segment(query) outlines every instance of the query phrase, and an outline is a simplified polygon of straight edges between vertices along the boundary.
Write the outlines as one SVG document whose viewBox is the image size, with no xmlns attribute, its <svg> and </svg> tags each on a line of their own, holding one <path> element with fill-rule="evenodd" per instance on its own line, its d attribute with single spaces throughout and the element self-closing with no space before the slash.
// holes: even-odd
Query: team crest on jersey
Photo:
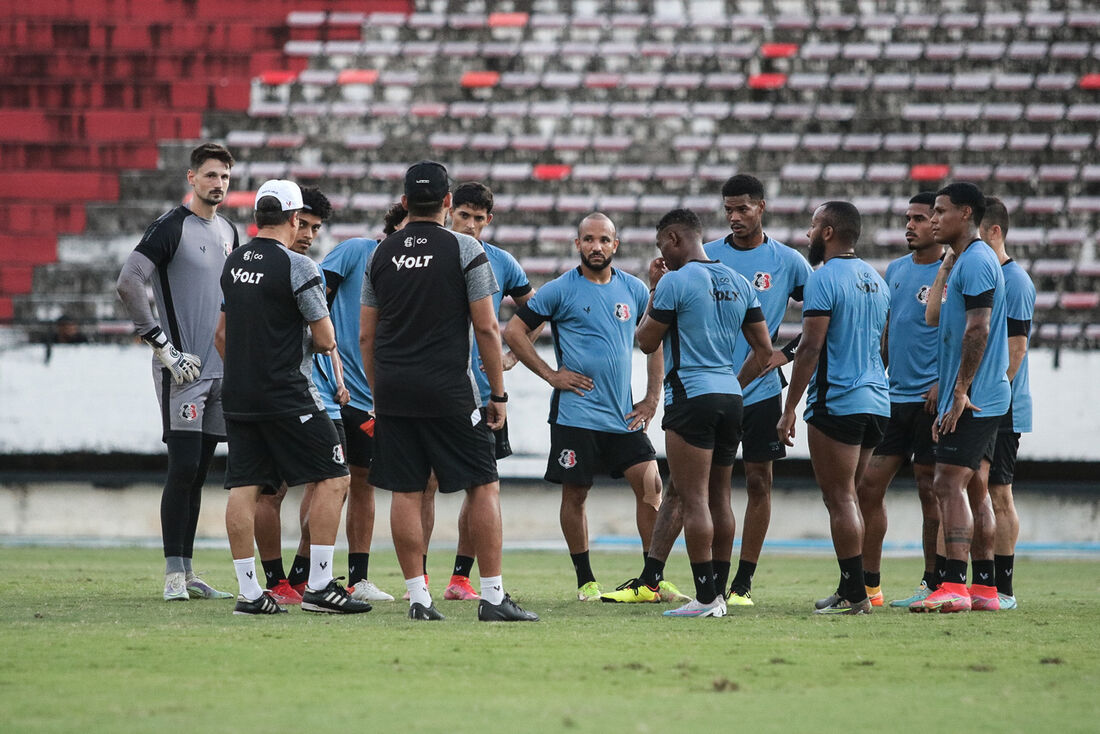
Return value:
<svg viewBox="0 0 1100 734">
<path fill-rule="evenodd" d="M 185 403 L 180 407 L 179 414 L 180 418 L 189 423 L 195 421 L 198 417 L 197 405 L 194 403 Z"/>
<path fill-rule="evenodd" d="M 232 245 L 228 242 L 223 242 L 223 250 L 226 256 L 230 255 L 232 251 Z"/>
<path fill-rule="evenodd" d="M 931 287 L 927 285 L 921 286 L 916 295 L 917 300 L 922 304 L 926 305 L 928 303 L 930 288 Z"/>
<path fill-rule="evenodd" d="M 338 443 L 339 444 L 334 445 L 333 448 L 332 457 L 334 462 L 341 465 L 345 464 L 345 460 L 344 453 L 342 445 Z"/>
<path fill-rule="evenodd" d="M 575 467 L 577 463 L 576 453 L 575 450 L 567 449 L 563 449 L 559 455 L 558 462 L 563 468 L 568 469 Z"/>
<path fill-rule="evenodd" d="M 768 291 L 772 286 L 772 277 L 770 273 L 764 272 L 755 272 L 752 284 L 758 291 Z"/>
<path fill-rule="evenodd" d="M 624 322 L 629 321 L 631 317 L 631 313 L 629 305 L 625 303 L 617 303 L 615 306 L 615 317 L 619 320 Z"/>
</svg>

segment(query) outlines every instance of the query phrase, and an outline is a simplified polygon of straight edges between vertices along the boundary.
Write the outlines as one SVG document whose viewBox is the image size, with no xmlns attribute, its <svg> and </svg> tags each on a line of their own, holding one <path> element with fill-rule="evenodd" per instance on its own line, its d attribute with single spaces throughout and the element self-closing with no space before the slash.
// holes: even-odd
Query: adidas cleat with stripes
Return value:
<svg viewBox="0 0 1100 734">
<path fill-rule="evenodd" d="M 269 615 L 287 613 L 287 610 L 281 607 L 275 600 L 269 590 L 264 590 L 260 597 L 254 600 L 248 600 L 241 596 L 237 597 L 236 604 L 233 613 L 235 615 Z"/>
<path fill-rule="evenodd" d="M 354 599 L 337 581 L 337 579 L 332 579 L 324 589 L 317 591 L 312 590 L 307 587 L 302 597 L 301 607 L 303 611 L 320 613 L 339 614 L 355 614 L 369 612 L 373 606 L 368 602 Z"/>
</svg>

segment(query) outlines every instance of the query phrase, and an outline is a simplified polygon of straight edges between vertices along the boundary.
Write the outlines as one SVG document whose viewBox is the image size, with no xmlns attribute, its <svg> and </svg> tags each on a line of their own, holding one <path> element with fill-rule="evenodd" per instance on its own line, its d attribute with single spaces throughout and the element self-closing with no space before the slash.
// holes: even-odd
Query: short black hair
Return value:
<svg viewBox="0 0 1100 734">
<path fill-rule="evenodd" d="M 967 182 L 954 182 L 945 186 L 936 192 L 936 196 L 947 196 L 953 205 L 958 207 L 967 206 L 972 209 L 973 223 L 976 226 L 980 225 L 983 219 L 985 211 L 985 196 L 975 184 Z"/>
<path fill-rule="evenodd" d="M 743 195 L 747 195 L 753 200 L 763 200 L 765 197 L 764 187 L 761 181 L 753 176 L 746 174 L 738 174 L 729 178 L 723 185 L 721 193 L 723 198 Z"/>
<path fill-rule="evenodd" d="M 467 205 L 475 209 L 483 210 L 488 214 L 492 213 L 494 201 L 492 191 L 485 185 L 479 182 L 473 181 L 460 183 L 452 192 L 452 208 L 457 208 L 463 205 Z"/>
<path fill-rule="evenodd" d="M 408 210 L 399 202 L 395 202 L 387 211 L 384 216 L 384 221 L 383 234 L 388 235 L 393 234 L 398 228 L 402 221 L 406 219 L 408 215 Z"/>
<path fill-rule="evenodd" d="M 443 200 L 432 202 L 419 202 L 407 201 L 408 205 L 408 215 L 411 217 L 430 217 L 438 215 L 443 209 Z"/>
<path fill-rule="evenodd" d="M 656 227 L 658 233 L 669 227 L 675 226 L 688 229 L 701 235 L 703 231 L 702 222 L 696 213 L 689 209 L 679 208 L 670 211 L 663 215 Z"/>
<path fill-rule="evenodd" d="M 861 232 L 861 217 L 859 211 L 852 203 L 845 201 L 828 201 L 821 205 L 824 226 L 832 226 L 836 238 L 852 246 L 857 243 Z"/>
<path fill-rule="evenodd" d="M 190 170 L 197 171 L 208 159 L 215 159 L 220 161 L 225 164 L 230 168 L 234 165 L 235 161 L 228 149 L 221 145 L 216 143 L 204 143 L 193 149 L 190 155 Z"/>
<path fill-rule="evenodd" d="M 935 204 L 936 194 L 930 191 L 922 191 L 913 196 L 909 201 L 910 204 L 926 205 L 933 208 Z"/>
<path fill-rule="evenodd" d="M 1009 229 L 1009 214 L 1006 206 L 1003 201 L 996 197 L 986 197 L 984 201 L 985 209 L 982 219 L 982 222 L 987 228 L 995 225 L 1001 228 L 1002 237 L 1007 237 Z"/>
<path fill-rule="evenodd" d="M 301 187 L 301 192 L 304 206 L 303 210 L 318 217 L 323 221 L 327 221 L 331 216 L 333 212 L 333 208 L 330 202 L 327 198 L 317 187 L 311 186 Z"/>
<path fill-rule="evenodd" d="M 278 226 L 290 220 L 297 210 L 283 211 L 281 201 L 275 196 L 264 196 L 256 203 L 255 212 L 255 224 L 260 228 L 272 226 Z"/>
</svg>

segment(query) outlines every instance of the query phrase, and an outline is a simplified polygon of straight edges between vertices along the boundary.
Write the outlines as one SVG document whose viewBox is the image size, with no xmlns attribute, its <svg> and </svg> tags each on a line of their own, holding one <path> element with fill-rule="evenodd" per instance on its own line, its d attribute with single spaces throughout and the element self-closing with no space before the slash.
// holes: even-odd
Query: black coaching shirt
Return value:
<svg viewBox="0 0 1100 734">
<path fill-rule="evenodd" d="M 223 411 L 226 416 L 241 421 L 310 414 L 325 409 L 311 381 L 311 338 L 308 324 L 328 316 L 323 280 L 315 263 L 307 257 L 289 251 L 278 242 L 268 238 L 256 238 L 228 255 L 221 277 L 226 325 L 223 395 Z"/>
<path fill-rule="evenodd" d="M 374 344 L 375 382 L 372 386 L 376 413 L 383 415 L 422 417 L 469 415 L 480 406 L 479 394 L 471 368 L 472 331 L 469 304 L 498 292 L 499 288 L 483 246 L 474 238 L 447 230 L 437 223 L 417 221 L 384 239 L 369 257 L 361 304 L 378 309 L 378 323 Z"/>
</svg>

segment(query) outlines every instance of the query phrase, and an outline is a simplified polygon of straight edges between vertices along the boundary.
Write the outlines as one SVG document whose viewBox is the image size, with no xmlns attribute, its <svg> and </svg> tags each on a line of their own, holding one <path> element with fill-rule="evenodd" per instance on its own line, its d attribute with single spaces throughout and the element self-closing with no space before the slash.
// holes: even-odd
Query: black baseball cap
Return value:
<svg viewBox="0 0 1100 734">
<path fill-rule="evenodd" d="M 439 162 L 427 160 L 423 160 L 412 165 L 407 171 L 405 176 L 404 193 L 410 203 L 417 204 L 428 204 L 442 202 L 449 191 L 449 180 L 446 168 Z"/>
</svg>

